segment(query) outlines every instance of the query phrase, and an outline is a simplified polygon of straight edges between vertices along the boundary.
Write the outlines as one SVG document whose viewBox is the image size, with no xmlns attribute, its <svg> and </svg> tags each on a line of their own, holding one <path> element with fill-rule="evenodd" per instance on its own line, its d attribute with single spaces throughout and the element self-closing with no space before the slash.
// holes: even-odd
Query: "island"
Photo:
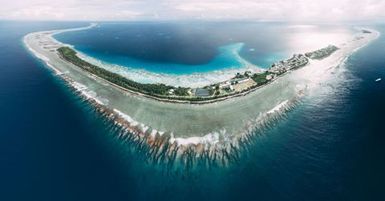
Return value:
<svg viewBox="0 0 385 201">
<path fill-rule="evenodd" d="M 269 83 L 288 72 L 295 70 L 308 64 L 310 59 L 323 59 L 339 49 L 335 45 L 330 45 L 324 48 L 303 54 L 295 54 L 289 59 L 274 63 L 270 68 L 265 71 L 258 73 L 253 73 L 249 71 L 237 73 L 232 79 L 199 88 L 181 87 L 170 86 L 161 83 L 157 84 L 147 84 L 136 82 L 116 73 L 107 70 L 101 67 L 92 64 L 78 57 L 76 51 L 67 46 L 64 46 L 57 49 L 59 56 L 63 59 L 90 73 L 103 79 L 114 85 L 123 89 L 133 91 L 161 101 L 166 101 L 178 103 L 193 103 L 197 104 L 210 103 L 246 94 L 250 91 Z"/>
<path fill-rule="evenodd" d="M 301 103 L 302 97 L 315 93 L 326 83 L 337 82 L 340 78 L 339 74 L 344 62 L 352 53 L 379 37 L 379 32 L 371 29 L 359 29 L 349 37 L 345 38 L 343 43 L 331 45 L 312 51 L 294 55 L 286 60 L 275 62 L 268 68 L 257 72 L 245 71 L 236 73 L 229 79 L 199 87 L 187 87 L 158 83 L 142 83 L 134 81 L 118 73 L 110 71 L 102 65 L 95 65 L 83 59 L 71 45 L 59 42 L 53 36 L 59 33 L 95 28 L 96 24 L 90 26 L 72 29 L 43 31 L 27 34 L 23 40 L 26 49 L 52 71 L 54 76 L 73 89 L 73 95 L 79 95 L 109 122 L 117 138 L 127 143 L 130 148 L 146 154 L 146 160 L 152 163 L 169 163 L 171 167 L 182 167 L 192 168 L 199 166 L 221 165 L 226 166 L 237 161 L 243 151 L 267 128 L 274 126 L 279 119 L 285 118 L 286 114 Z"/>
</svg>

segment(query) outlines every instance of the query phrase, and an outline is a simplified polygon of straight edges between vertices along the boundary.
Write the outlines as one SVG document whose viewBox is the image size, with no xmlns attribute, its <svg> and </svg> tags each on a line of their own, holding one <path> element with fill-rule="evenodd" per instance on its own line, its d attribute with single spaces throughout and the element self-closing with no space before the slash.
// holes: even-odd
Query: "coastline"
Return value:
<svg viewBox="0 0 385 201">
<path fill-rule="evenodd" d="M 325 72 L 325 68 L 338 66 L 355 51 L 364 46 L 379 36 L 377 32 L 363 41 L 352 41 L 338 54 L 321 61 L 315 61 L 301 69 L 292 72 L 269 84 L 268 86 L 264 85 L 246 96 L 237 97 L 220 102 L 202 105 L 182 105 L 170 103 L 163 103 L 143 97 L 130 94 L 120 90 L 108 83 L 84 72 L 69 64 L 64 63 L 54 56 L 55 54 L 41 47 L 35 37 L 39 35 L 52 34 L 52 31 L 28 34 L 24 39 L 24 44 L 34 56 L 42 60 L 73 88 L 77 91 L 96 108 L 102 114 L 122 128 L 121 137 L 135 142 L 139 147 L 148 146 L 151 150 L 151 160 L 157 161 L 161 157 L 180 158 L 186 155 L 191 157 L 187 160 L 197 160 L 194 156 L 205 156 L 218 159 L 222 164 L 226 164 L 235 158 L 243 143 L 247 143 L 255 130 L 269 125 L 271 121 L 277 118 L 297 104 L 299 100 L 313 84 L 311 79 Z M 175 125 L 176 120 L 183 120 L 182 125 Z M 159 116 L 168 116 L 169 120 L 159 118 Z M 236 115 L 240 120 L 234 120 L 231 115 Z"/>
<path fill-rule="evenodd" d="M 138 82 L 143 83 L 164 83 L 162 84 L 184 87 L 201 87 L 231 79 L 237 73 L 241 71 L 259 72 L 265 69 L 248 62 L 243 59 L 239 55 L 240 48 L 236 48 L 239 50 L 225 50 L 228 51 L 238 51 L 236 52 L 232 52 L 232 56 L 236 59 L 243 65 L 239 66 L 236 66 L 221 70 L 217 70 L 206 72 L 197 72 L 186 75 L 182 74 L 172 74 L 151 72 L 143 69 L 140 69 L 127 66 L 121 66 L 116 64 L 112 64 L 92 57 L 80 51 L 76 50 L 79 57 L 85 61 L 97 66 L 102 66 L 109 71 L 114 72 L 120 74 L 128 79 Z"/>
</svg>

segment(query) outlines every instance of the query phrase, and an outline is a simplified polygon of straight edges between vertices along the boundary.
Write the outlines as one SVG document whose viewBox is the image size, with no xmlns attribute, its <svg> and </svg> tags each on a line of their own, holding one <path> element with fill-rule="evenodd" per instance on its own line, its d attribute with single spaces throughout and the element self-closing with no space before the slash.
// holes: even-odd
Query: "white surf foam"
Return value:
<svg viewBox="0 0 385 201">
<path fill-rule="evenodd" d="M 178 137 L 180 138 L 174 138 L 173 135 L 169 141 L 172 145 L 175 141 L 176 142 L 178 146 L 188 145 L 192 144 L 196 145 L 201 144 L 215 144 L 219 142 L 219 133 L 211 133 L 201 137 L 192 137 L 184 138 Z"/>
<path fill-rule="evenodd" d="M 301 78 L 302 79 L 308 79 L 305 86 L 309 85 L 315 87 L 322 83 L 324 83 L 330 78 L 330 74 L 324 74 L 328 71 L 329 67 L 333 68 L 338 65 L 343 61 L 351 54 L 353 48 L 356 50 L 363 46 L 367 44 L 367 41 L 361 41 L 361 45 L 351 46 L 350 42 L 343 50 L 339 50 L 335 53 L 329 57 L 324 60 L 320 61 L 311 61 L 310 65 L 302 68 L 306 70 L 299 69 L 297 75 L 296 74 L 295 79 Z M 223 135 L 220 135 L 220 133 L 210 133 L 200 137 L 199 136 L 187 137 L 186 138 L 180 137 L 175 138 L 174 136 L 171 137 L 170 142 L 171 143 L 177 142 L 178 146 L 193 144 L 196 145 L 201 143 L 206 144 L 214 144 L 218 143 Z M 136 121 L 128 115 L 116 109 L 113 109 L 116 113 L 127 121 L 133 126 L 140 125 L 145 132 L 149 129 L 147 126 Z M 87 97 L 97 100 L 97 94 L 87 90 L 85 86 L 84 87 L 79 83 L 74 83 L 79 90 L 85 93 Z M 277 105 L 273 108 L 266 113 L 268 114 L 276 113 L 280 111 L 290 102 L 286 100 Z M 41 55 L 29 48 L 31 52 L 32 52 L 47 63 L 51 67 L 54 69 L 49 63 L 49 59 L 44 59 Z M 155 135 L 156 133 L 163 134 L 163 132 L 154 129 L 151 135 Z M 213 73 L 213 76 L 217 76 L 217 74 Z M 316 91 L 313 87 L 311 91 Z M 366 40 L 371 40 L 374 38 L 370 38 Z M 184 79 L 180 81 L 185 83 Z M 232 73 L 231 76 L 235 76 Z M 195 79 L 194 82 L 198 82 Z M 171 79 L 170 77 L 166 79 Z"/>
<path fill-rule="evenodd" d="M 87 55 L 77 50 L 79 57 L 86 61 L 90 63 L 121 75 L 127 78 L 137 82 L 144 83 L 162 83 L 168 85 L 178 86 L 185 87 L 201 87 L 220 82 L 227 80 L 235 76 L 236 73 L 248 71 L 255 72 L 259 72 L 264 70 L 261 68 L 247 61 L 240 56 L 239 53 L 240 50 L 243 45 L 234 44 L 230 50 L 224 50 L 229 52 L 225 54 L 228 54 L 236 60 L 239 64 L 239 66 L 228 67 L 228 68 L 222 70 L 218 70 L 202 73 L 196 73 L 181 75 L 170 74 L 164 73 L 158 73 L 147 71 L 147 70 L 113 64 L 103 61 Z"/>
<path fill-rule="evenodd" d="M 278 112 L 287 105 L 288 101 L 289 100 L 286 100 L 282 102 L 277 105 L 272 109 L 267 112 L 267 114 L 271 114 L 277 112 Z"/>
</svg>

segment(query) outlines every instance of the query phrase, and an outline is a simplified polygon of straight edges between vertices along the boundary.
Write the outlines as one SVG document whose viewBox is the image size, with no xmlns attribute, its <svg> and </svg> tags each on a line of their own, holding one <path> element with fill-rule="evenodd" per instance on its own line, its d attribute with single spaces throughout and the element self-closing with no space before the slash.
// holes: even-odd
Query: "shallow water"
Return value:
<svg viewBox="0 0 385 201">
<path fill-rule="evenodd" d="M 0 34 L 0 200 L 181 200 L 384 200 L 383 190 L 385 162 L 385 154 L 383 128 L 385 109 L 385 86 L 383 82 L 377 83 L 373 81 L 379 77 L 385 78 L 385 54 L 382 50 L 385 45 L 384 34 L 378 39 L 352 56 L 346 63 L 346 68 L 341 68 L 335 81 L 323 84 L 320 90 L 304 99 L 301 106 L 293 110 L 272 128 L 260 134 L 236 164 L 228 168 L 214 167 L 207 169 L 182 172 L 176 171 L 166 171 L 171 168 L 146 163 L 142 152 L 130 151 L 130 145 L 115 139 L 116 129 L 97 115 L 92 108 L 67 87 L 42 64 L 30 55 L 22 46 L 21 39 L 28 32 L 85 25 L 76 23 L 40 23 L 0 22 Z M 378 30 L 384 33 L 385 28 L 379 25 Z"/>
<path fill-rule="evenodd" d="M 302 26 L 280 23 L 231 22 L 195 22 L 185 23 L 181 22 L 167 23 L 134 22 L 132 23 L 102 23 L 97 28 L 75 32 L 67 32 L 54 36 L 58 40 L 72 45 L 84 54 L 108 63 L 136 69 L 144 70 L 154 73 L 181 75 L 196 73 L 205 73 L 216 70 L 224 70 L 234 68 L 246 68 L 249 63 L 261 68 L 268 68 L 272 63 L 289 57 L 293 54 L 317 49 L 331 44 L 337 44 L 352 32 L 351 27 L 324 25 Z M 243 44 L 240 48 L 237 44 Z"/>
</svg>

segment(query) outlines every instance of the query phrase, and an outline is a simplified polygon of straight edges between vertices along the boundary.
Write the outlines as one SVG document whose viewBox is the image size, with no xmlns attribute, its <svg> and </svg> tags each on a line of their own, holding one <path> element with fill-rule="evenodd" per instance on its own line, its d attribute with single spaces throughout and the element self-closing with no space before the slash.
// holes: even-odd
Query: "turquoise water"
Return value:
<svg viewBox="0 0 385 201">
<path fill-rule="evenodd" d="M 154 61 L 139 60 L 137 59 L 125 56 L 107 54 L 98 52 L 90 51 L 86 49 L 75 47 L 83 54 L 101 60 L 110 64 L 115 64 L 136 69 L 148 70 L 155 73 L 178 74 L 176 75 L 186 74 L 208 72 L 217 70 L 230 69 L 234 69 L 243 68 L 247 67 L 248 62 L 238 55 L 240 51 L 245 44 L 239 43 L 234 44 L 222 46 L 218 48 L 218 54 L 211 60 L 207 63 L 192 65 L 181 64 L 175 63 L 158 63 Z"/>
<path fill-rule="evenodd" d="M 92 29 L 75 32 L 69 32 L 61 34 L 55 36 L 58 40 L 72 45 L 78 50 L 87 55 L 108 63 L 136 69 L 141 69 L 156 73 L 162 73 L 182 75 L 183 74 L 200 73 L 237 68 L 241 69 L 250 66 L 262 68 L 269 68 L 272 63 L 289 57 L 293 54 L 320 48 L 332 43 L 336 43 L 351 32 L 350 26 L 345 27 L 328 25 L 316 26 L 297 26 L 281 23 L 230 22 L 214 22 L 166 23 L 134 22 L 132 23 L 103 23 Z M 301 40 L 306 36 L 308 40 Z"/>
<path fill-rule="evenodd" d="M 385 47 L 385 29 L 383 25 L 375 27 L 383 34 L 380 38 L 354 54 L 347 62 L 345 72 L 340 75 L 340 82 L 324 84 L 328 92 L 305 98 L 301 104 L 271 128 L 259 134 L 237 163 L 229 168 L 217 167 L 193 171 L 170 171 L 170 167 L 146 163 L 145 153 L 137 150 L 131 150 L 134 145 L 116 139 L 118 131 L 116 127 L 98 115 L 91 106 L 80 98 L 40 62 L 33 58 L 24 48 L 20 39 L 29 32 L 87 25 L 83 23 L 0 22 L 0 94 L 0 200 L 5 201 L 36 200 L 42 201 L 95 200 L 125 201 L 130 200 L 184 200 L 188 201 L 205 200 L 215 201 L 246 200 L 309 200 L 313 201 L 336 200 L 367 200 L 380 201 L 385 200 L 383 186 L 385 179 L 385 145 L 384 147 L 385 82 L 373 82 L 379 77 L 385 78 L 385 52 L 381 50 Z"/>
</svg>

